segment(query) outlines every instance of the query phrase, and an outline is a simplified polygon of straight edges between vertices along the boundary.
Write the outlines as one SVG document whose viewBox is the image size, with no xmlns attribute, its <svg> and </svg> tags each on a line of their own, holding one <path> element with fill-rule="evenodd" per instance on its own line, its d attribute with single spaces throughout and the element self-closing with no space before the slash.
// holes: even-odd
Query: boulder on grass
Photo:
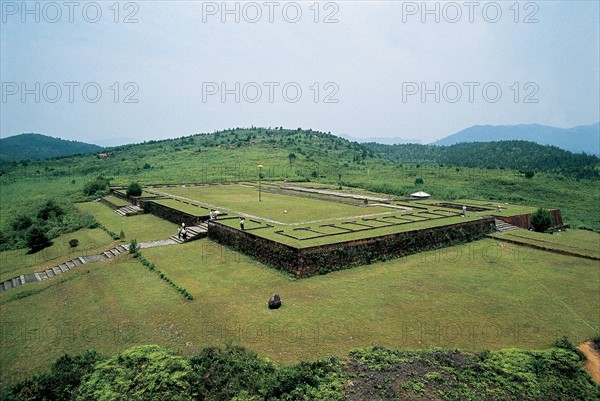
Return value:
<svg viewBox="0 0 600 401">
<path fill-rule="evenodd" d="M 269 299 L 268 304 L 269 309 L 278 309 L 281 305 L 282 303 L 279 294 L 275 294 Z"/>
</svg>

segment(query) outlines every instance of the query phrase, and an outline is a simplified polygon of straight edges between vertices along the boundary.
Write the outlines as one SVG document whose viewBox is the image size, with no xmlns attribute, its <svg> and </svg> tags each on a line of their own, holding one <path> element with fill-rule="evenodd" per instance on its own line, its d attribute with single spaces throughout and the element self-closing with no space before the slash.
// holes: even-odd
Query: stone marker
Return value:
<svg viewBox="0 0 600 401">
<path fill-rule="evenodd" d="M 269 309 L 278 309 L 282 304 L 281 298 L 280 298 L 279 294 L 275 294 L 269 299 L 268 304 Z"/>
</svg>

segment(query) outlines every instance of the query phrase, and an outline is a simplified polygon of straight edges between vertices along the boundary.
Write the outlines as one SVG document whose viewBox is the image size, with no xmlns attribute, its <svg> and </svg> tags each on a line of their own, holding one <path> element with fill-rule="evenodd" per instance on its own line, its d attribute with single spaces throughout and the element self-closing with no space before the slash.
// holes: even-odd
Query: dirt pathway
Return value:
<svg viewBox="0 0 600 401">
<path fill-rule="evenodd" d="M 597 383 L 600 383 L 600 352 L 594 348 L 591 340 L 589 340 L 577 346 L 577 348 L 583 352 L 587 358 L 585 365 L 586 369 Z"/>
</svg>

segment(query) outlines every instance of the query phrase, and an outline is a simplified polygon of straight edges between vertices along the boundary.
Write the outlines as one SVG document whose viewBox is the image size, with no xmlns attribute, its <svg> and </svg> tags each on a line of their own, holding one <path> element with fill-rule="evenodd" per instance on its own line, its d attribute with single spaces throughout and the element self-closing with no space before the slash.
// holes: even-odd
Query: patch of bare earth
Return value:
<svg viewBox="0 0 600 401">
<path fill-rule="evenodd" d="M 586 341 L 577 346 L 585 355 L 587 359 L 585 366 L 586 369 L 597 383 L 600 383 L 600 351 L 596 348 L 591 340 Z"/>
</svg>

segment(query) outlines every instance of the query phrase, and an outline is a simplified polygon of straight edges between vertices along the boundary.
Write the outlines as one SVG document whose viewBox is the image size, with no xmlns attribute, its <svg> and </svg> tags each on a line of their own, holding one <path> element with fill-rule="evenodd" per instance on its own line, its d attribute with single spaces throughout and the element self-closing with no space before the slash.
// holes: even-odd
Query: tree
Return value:
<svg viewBox="0 0 600 401">
<path fill-rule="evenodd" d="M 289 153 L 288 158 L 291 166 L 293 163 L 297 158 L 296 154 L 294 153 Z"/>
<path fill-rule="evenodd" d="M 39 225 L 36 224 L 31 227 L 27 233 L 26 237 L 27 245 L 30 248 L 31 252 L 36 252 L 50 245 L 51 245 L 51 241 L 46 234 L 44 229 Z"/>
<path fill-rule="evenodd" d="M 140 196 L 142 193 L 142 186 L 137 182 L 131 182 L 127 188 L 126 193 L 129 196 Z"/>
<path fill-rule="evenodd" d="M 552 220 L 550 212 L 547 209 L 539 208 L 536 212 L 532 214 L 531 218 L 531 222 L 534 227 L 535 231 L 541 232 L 545 232 L 549 228 L 550 228 L 552 224 Z"/>
<path fill-rule="evenodd" d="M 37 214 L 37 218 L 44 220 L 47 220 L 51 218 L 56 218 L 61 216 L 65 214 L 64 209 L 58 204 L 54 200 L 50 199 L 40 209 Z"/>
</svg>

